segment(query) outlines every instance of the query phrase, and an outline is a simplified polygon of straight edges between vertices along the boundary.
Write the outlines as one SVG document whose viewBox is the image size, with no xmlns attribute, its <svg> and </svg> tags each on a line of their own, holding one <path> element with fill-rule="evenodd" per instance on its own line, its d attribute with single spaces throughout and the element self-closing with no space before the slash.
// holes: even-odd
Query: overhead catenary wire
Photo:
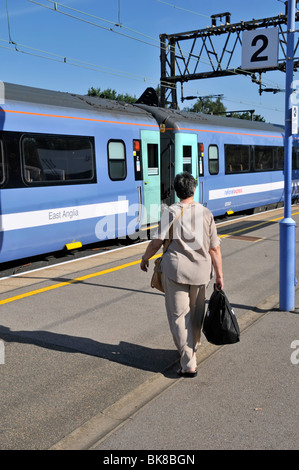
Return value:
<svg viewBox="0 0 299 470">
<path fill-rule="evenodd" d="M 208 18 L 210 19 L 210 16 L 197 12 L 193 11 L 187 9 L 170 3 L 162 0 L 155 0 L 158 2 L 164 4 L 173 8 L 181 10 L 192 14 Z"/>
<path fill-rule="evenodd" d="M 124 25 L 120 25 L 112 21 L 68 6 L 56 1 L 52 0 L 43 0 L 54 5 L 54 8 L 41 3 L 36 0 L 26 0 L 33 3 L 48 9 L 72 18 L 114 33 L 160 49 L 162 47 L 159 40 L 143 33 L 128 27 Z M 95 19 L 109 23 L 127 30 L 133 32 L 146 38 L 155 42 L 153 43 L 149 42 L 121 32 L 98 24 L 80 17 L 70 14 L 58 9 L 58 6 L 81 14 Z M 196 56 L 192 57 L 191 55 L 191 60 L 194 60 L 210 66 L 210 62 L 208 60 L 200 59 Z M 277 83 L 267 79 L 262 82 L 280 87 Z M 237 66 L 231 70 L 232 74 L 239 75 L 239 68 Z M 254 75 L 254 72 L 249 71 L 248 76 Z M 168 51 L 168 45 L 163 49 Z M 180 50 L 183 52 L 187 52 L 182 49 Z M 242 69 L 240 72 L 244 73 Z M 218 64 L 214 64 L 215 66 Z"/>
<path fill-rule="evenodd" d="M 1 48 L 4 48 L 14 52 L 17 52 L 34 56 L 54 61 L 88 69 L 97 70 L 102 72 L 145 82 L 156 83 L 155 79 L 146 77 L 128 72 L 115 69 L 74 58 L 69 57 L 40 49 L 36 48 L 23 44 L 18 43 L 14 41 L 8 41 L 4 39 L 0 38 L 0 41 L 12 45 L 13 47 L 6 46 L 0 45 Z M 21 50 L 21 48 L 29 50 Z"/>
<path fill-rule="evenodd" d="M 160 48 L 160 41 L 145 34 L 128 27 L 100 17 L 92 14 L 81 11 L 60 3 L 53 0 L 44 0 L 54 4 L 56 4 L 54 8 L 41 3 L 35 0 L 26 0 L 32 3 L 36 4 L 45 8 L 86 23 L 114 33 L 137 41 L 155 47 Z M 153 44 L 148 42 L 113 29 L 103 26 L 91 21 L 79 17 L 63 11 L 58 9 L 57 6 L 60 6 L 64 8 L 98 20 L 112 24 L 117 27 L 120 27 L 127 30 L 154 41 L 158 44 Z"/>
<path fill-rule="evenodd" d="M 9 42 L 9 41 L 0 38 L 0 41 L 8 44 L 7 46 L 1 45 L 0 43 L 0 48 L 15 52 L 61 63 L 72 66 L 101 72 L 107 74 L 142 82 L 157 85 L 155 79 L 141 76 L 103 66 L 73 58 L 67 57 L 53 53 L 14 42 L 11 44 L 15 47 L 9 47 Z M 274 107 L 263 105 L 251 101 L 250 105 L 279 112 L 280 110 Z M 240 104 L 248 104 L 250 103 L 242 100 L 240 101 L 231 99 L 224 96 L 222 100 Z M 189 88 L 190 92 L 196 93 L 198 95 L 202 94 L 196 89 Z M 21 50 L 21 47 L 29 49 L 29 51 Z M 174 84 L 172 89 L 175 89 Z"/>
<path fill-rule="evenodd" d="M 10 21 L 9 15 L 8 4 L 8 0 L 6 0 L 6 14 L 7 18 L 8 34 L 10 42 L 12 42 L 11 34 Z"/>
<path fill-rule="evenodd" d="M 14 48 L 0 44 L 0 48 L 15 52 L 16 52 L 35 57 L 53 61 L 76 67 L 92 70 L 107 74 L 142 82 L 147 83 L 151 83 L 152 85 L 156 85 L 156 81 L 142 76 L 130 75 L 129 73 L 112 69 L 95 64 L 82 61 L 77 59 L 73 59 L 62 56 L 45 51 L 39 50 L 35 48 L 31 48 L 30 46 L 21 45 L 14 42 Z M 259 104 L 261 103 L 248 102 L 241 100 L 240 101 L 231 99 L 224 96 L 222 101 L 228 101 L 239 105 L 246 104 L 250 104 L 250 106 L 255 106 L 261 108 L 283 113 L 283 111 L 275 107 Z M 202 94 L 197 90 L 189 88 L 190 92 L 196 93 L 198 95 Z M 31 51 L 31 52 L 20 50 L 20 47 L 28 47 Z M 0 41 L 9 42 L 1 38 L 0 37 Z M 42 55 L 43 52 L 49 56 Z M 173 89 L 177 88 L 173 84 Z"/>
<path fill-rule="evenodd" d="M 9 36 L 9 43 L 15 47 L 13 48 L 1 45 L 0 46 L 2 48 L 20 53 L 67 64 L 73 66 L 84 68 L 118 76 L 129 79 L 136 80 L 157 85 L 157 80 L 128 72 L 117 70 L 104 66 L 68 57 L 43 50 L 22 44 L 16 42 L 12 40 L 11 33 Z M 259 104 L 255 105 L 266 109 L 271 109 L 277 111 L 277 108 L 269 107 Z M 176 85 L 174 84 L 170 86 L 168 83 L 159 83 L 170 88 L 176 89 Z M 229 101 L 237 103 L 242 103 L 235 100 L 232 100 L 228 98 L 224 98 L 225 101 Z M 36 1 L 28 0 L 32 3 L 36 3 L 41 6 L 45 6 Z M 51 0 L 45 0 L 52 3 L 58 3 Z M 149 36 L 143 35 L 151 39 L 154 39 Z M 19 48 L 24 48 L 28 50 L 22 50 Z M 6 40 L 0 39 L 2 41 L 7 42 Z M 202 94 L 197 91 L 195 92 L 198 94 Z M 112 29 L 104 28 L 110 31 Z M 134 31 L 131 28 L 126 28 Z M 188 85 L 188 90 L 191 90 Z M 51 9 L 53 8 L 45 7 L 47 8 Z M 81 19 L 76 17 L 75 17 L 77 19 Z"/>
</svg>

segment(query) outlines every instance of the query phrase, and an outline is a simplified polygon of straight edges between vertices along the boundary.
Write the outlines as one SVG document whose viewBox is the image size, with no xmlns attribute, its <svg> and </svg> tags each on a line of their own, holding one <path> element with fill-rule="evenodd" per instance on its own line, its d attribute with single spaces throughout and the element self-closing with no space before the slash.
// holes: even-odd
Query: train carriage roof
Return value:
<svg viewBox="0 0 299 470">
<path fill-rule="evenodd" d="M 103 99 L 98 97 L 50 90 L 27 86 L 8 83 L 4 83 L 4 100 L 7 101 L 21 102 L 39 105 L 52 106 L 63 108 L 74 108 L 72 109 L 100 112 L 107 112 L 131 114 L 133 116 L 139 117 L 143 116 L 149 119 L 149 114 L 140 108 L 137 108 L 131 104 L 119 101 Z"/>
<path fill-rule="evenodd" d="M 179 130 L 186 127 L 193 128 L 196 126 L 215 127 L 253 130 L 280 133 L 284 133 L 284 127 L 280 125 L 255 121 L 241 119 L 208 114 L 160 108 L 156 107 L 156 108 L 140 104 L 139 106 L 147 110 L 153 114 L 157 120 L 159 124 L 165 124 L 166 127 L 170 127 L 175 130 Z"/>
<path fill-rule="evenodd" d="M 5 101 L 19 102 L 63 108 L 71 108 L 83 111 L 90 111 L 109 114 L 124 114 L 131 117 L 132 120 L 139 120 L 143 118 L 148 121 L 154 118 L 159 124 L 164 124 L 168 127 L 178 131 L 182 128 L 187 129 L 196 126 L 228 128 L 253 130 L 280 133 L 284 133 L 284 127 L 279 125 L 206 114 L 161 108 L 144 104 L 131 104 L 119 101 L 103 99 L 98 97 L 50 90 L 27 86 L 8 83 L 4 83 L 4 97 Z"/>
</svg>

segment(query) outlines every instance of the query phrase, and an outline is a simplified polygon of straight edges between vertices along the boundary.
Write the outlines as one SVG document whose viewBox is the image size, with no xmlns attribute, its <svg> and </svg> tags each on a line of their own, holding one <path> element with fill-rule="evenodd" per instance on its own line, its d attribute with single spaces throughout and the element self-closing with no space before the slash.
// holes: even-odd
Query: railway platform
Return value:
<svg viewBox="0 0 299 470">
<path fill-rule="evenodd" d="M 99 456 L 128 455 L 127 451 L 160 451 L 177 451 L 187 456 L 201 450 L 298 450 L 299 445 L 298 429 L 299 415 L 299 295 L 297 289 L 294 312 L 279 311 L 279 222 L 283 214 L 282 209 L 237 221 L 229 221 L 218 225 L 218 233 L 222 240 L 225 291 L 235 311 L 241 330 L 241 340 L 238 344 L 219 347 L 209 344 L 203 336 L 201 346 L 198 350 L 198 375 L 194 378 L 177 378 L 178 356 L 172 343 L 166 319 L 163 295 L 149 288 L 150 275 L 140 271 L 139 264 L 145 245 L 136 245 L 107 254 L 2 280 L 0 284 L 0 339 L 5 343 L 5 363 L 0 365 L 1 379 L 0 407 L 2 419 L 1 449 L 99 450 Z M 294 205 L 292 213 L 295 221 L 299 221 L 299 207 Z"/>
</svg>

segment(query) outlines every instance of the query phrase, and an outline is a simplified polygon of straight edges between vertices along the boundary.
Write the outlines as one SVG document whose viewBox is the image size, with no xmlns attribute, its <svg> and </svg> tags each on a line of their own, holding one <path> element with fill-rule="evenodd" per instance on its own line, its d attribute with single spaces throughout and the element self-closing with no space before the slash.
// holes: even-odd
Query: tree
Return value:
<svg viewBox="0 0 299 470">
<path fill-rule="evenodd" d="M 202 97 L 204 98 L 199 98 L 192 108 L 186 110 L 188 111 L 205 113 L 206 114 L 222 115 L 224 116 L 228 113 L 226 108 L 222 102 L 220 97 L 217 97 L 216 101 L 212 101 L 211 97 Z M 250 112 L 247 111 L 243 112 L 239 112 L 229 112 L 229 117 L 241 119 L 265 122 L 265 118 L 260 115 L 253 114 L 253 118 Z"/>
<path fill-rule="evenodd" d="M 216 101 L 214 101 L 209 97 L 202 97 L 204 98 L 199 98 L 198 100 L 189 111 L 195 112 L 199 112 L 207 114 L 220 114 L 225 112 L 226 108 L 222 102 L 220 97 L 217 97 Z"/>
<path fill-rule="evenodd" d="M 231 117 L 236 118 L 248 120 L 258 121 L 261 122 L 265 122 L 265 118 L 260 115 L 253 114 L 252 118 L 250 112 L 233 112 L 235 113 L 231 113 Z"/>
<path fill-rule="evenodd" d="M 123 101 L 131 104 L 136 102 L 137 98 L 130 95 L 128 93 L 124 94 L 118 94 L 116 91 L 109 88 L 102 91 L 100 90 L 102 89 L 98 88 L 91 87 L 88 91 L 88 96 L 97 96 L 101 98 L 112 100 Z"/>
</svg>

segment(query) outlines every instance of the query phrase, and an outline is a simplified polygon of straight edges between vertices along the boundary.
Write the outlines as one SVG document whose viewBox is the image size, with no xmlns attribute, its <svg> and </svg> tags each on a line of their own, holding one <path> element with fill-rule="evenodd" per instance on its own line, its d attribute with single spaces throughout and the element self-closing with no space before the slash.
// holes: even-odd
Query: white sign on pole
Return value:
<svg viewBox="0 0 299 470">
<path fill-rule="evenodd" d="M 278 55 L 279 33 L 278 28 L 272 27 L 274 28 L 260 29 L 248 31 L 244 31 L 242 35 L 242 69 L 251 69 L 272 68 L 277 66 L 278 62 Z"/>
<path fill-rule="evenodd" d="M 298 107 L 296 106 L 292 106 L 292 127 L 291 125 L 292 130 L 292 134 L 298 134 Z"/>
</svg>

